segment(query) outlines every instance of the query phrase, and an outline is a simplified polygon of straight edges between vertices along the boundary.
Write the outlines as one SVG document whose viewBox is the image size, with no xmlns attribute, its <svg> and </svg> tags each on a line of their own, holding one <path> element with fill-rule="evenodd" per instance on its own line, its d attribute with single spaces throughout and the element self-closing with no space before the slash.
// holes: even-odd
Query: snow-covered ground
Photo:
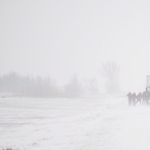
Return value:
<svg viewBox="0 0 150 150">
<path fill-rule="evenodd" d="M 138 150 L 149 149 L 150 145 L 150 106 L 140 106 L 139 104 L 135 107 L 129 107 L 127 104 L 127 98 L 123 96 L 105 96 L 107 97 L 95 98 L 69 99 L 63 99 L 21 98 L 0 98 L 0 150 L 5 150 L 8 148 L 12 148 L 12 150 L 82 150 Z"/>
</svg>

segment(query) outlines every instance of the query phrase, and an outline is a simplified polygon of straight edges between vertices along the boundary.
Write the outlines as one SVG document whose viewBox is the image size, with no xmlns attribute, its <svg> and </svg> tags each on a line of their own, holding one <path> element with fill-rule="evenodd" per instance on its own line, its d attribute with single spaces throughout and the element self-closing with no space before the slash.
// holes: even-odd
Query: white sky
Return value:
<svg viewBox="0 0 150 150">
<path fill-rule="evenodd" d="M 0 0 L 0 73 L 1 75 L 10 71 L 15 71 L 24 75 L 40 75 L 45 76 L 48 74 L 57 80 L 58 84 L 63 85 L 69 80 L 74 73 L 77 73 L 80 79 L 86 78 L 99 77 L 98 69 L 102 62 L 110 60 L 116 61 L 119 64 L 122 71 L 121 76 L 121 80 L 123 89 L 135 91 L 144 90 L 146 83 L 146 75 L 150 74 L 150 41 L 149 43 L 150 35 L 150 1 L 146 0 L 122 0 L 124 1 L 116 0 L 47 0 L 43 1 L 39 0 L 26 0 L 22 1 L 16 0 L 13 1 L 9 0 Z"/>
</svg>

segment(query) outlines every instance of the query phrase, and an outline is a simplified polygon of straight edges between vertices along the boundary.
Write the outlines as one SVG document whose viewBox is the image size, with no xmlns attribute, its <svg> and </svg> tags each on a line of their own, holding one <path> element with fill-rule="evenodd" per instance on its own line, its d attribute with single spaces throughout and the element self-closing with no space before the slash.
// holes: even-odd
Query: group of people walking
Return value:
<svg viewBox="0 0 150 150">
<path fill-rule="evenodd" d="M 141 92 L 136 95 L 135 91 L 134 93 L 129 92 L 127 95 L 128 97 L 128 105 L 130 106 L 134 106 L 138 103 L 140 103 L 141 106 L 141 104 L 145 105 L 149 105 L 150 95 L 150 91 L 149 93 L 146 87 L 146 92 L 145 90 L 142 94 Z"/>
</svg>

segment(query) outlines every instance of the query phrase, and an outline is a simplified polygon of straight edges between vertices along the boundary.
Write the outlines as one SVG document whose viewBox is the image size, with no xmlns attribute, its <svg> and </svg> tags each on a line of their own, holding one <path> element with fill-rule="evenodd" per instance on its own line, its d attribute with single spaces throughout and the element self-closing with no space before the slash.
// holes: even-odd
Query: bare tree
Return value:
<svg viewBox="0 0 150 150">
<path fill-rule="evenodd" d="M 94 95 L 98 94 L 99 90 L 98 87 L 98 83 L 95 77 L 94 77 L 90 79 L 84 79 L 84 93 L 90 95 Z"/>
<path fill-rule="evenodd" d="M 119 79 L 120 69 L 119 65 L 115 62 L 111 61 L 107 61 L 109 62 L 102 63 L 100 70 L 100 75 L 106 79 L 105 85 L 107 93 L 118 93 L 120 90 Z"/>
</svg>

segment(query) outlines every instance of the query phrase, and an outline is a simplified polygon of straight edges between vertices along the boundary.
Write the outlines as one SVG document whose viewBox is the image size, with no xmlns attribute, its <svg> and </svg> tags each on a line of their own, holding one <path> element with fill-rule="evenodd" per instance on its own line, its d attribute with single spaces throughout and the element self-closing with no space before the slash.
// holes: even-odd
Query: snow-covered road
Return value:
<svg viewBox="0 0 150 150">
<path fill-rule="evenodd" d="M 128 107 L 126 97 L 120 96 L 107 96 L 93 99 L 88 98 L 78 99 L 49 99 L 17 98 L 0 98 L 0 149 L 5 150 L 8 148 L 12 148 L 12 150 L 17 150 L 15 149 L 24 150 L 134 150 L 149 149 L 150 145 L 150 107 L 137 105 L 136 107 Z"/>
</svg>

